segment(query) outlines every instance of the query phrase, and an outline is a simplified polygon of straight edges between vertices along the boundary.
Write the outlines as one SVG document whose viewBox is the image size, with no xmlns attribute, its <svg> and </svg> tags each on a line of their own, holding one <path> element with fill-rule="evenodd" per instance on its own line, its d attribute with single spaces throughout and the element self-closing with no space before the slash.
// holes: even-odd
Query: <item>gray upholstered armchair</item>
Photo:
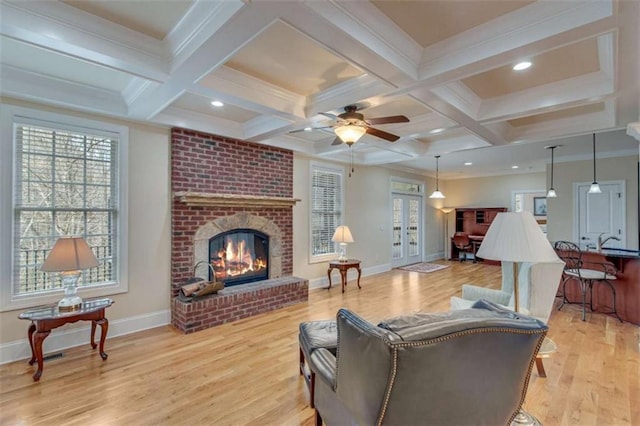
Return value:
<svg viewBox="0 0 640 426">
<path fill-rule="evenodd" d="M 546 325 L 539 321 L 504 309 L 485 301 L 478 301 L 472 309 L 435 314 L 417 314 L 398 317 L 382 322 L 377 327 L 344 308 L 337 313 L 338 346 L 336 356 L 329 350 L 321 348 L 311 352 L 309 365 L 316 375 L 315 394 L 316 422 L 332 425 L 354 424 L 365 425 L 467 425 L 494 425 L 510 423 L 522 405 L 535 356 L 547 330 Z"/>
</svg>

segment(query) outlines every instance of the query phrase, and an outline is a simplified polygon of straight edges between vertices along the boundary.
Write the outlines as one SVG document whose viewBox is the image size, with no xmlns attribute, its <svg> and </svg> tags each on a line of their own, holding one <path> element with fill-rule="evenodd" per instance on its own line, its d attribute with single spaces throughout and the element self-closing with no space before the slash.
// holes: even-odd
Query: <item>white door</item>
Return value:
<svg viewBox="0 0 640 426">
<path fill-rule="evenodd" d="M 393 220 L 392 227 L 393 232 L 392 245 L 392 267 L 398 267 L 422 261 L 422 246 L 421 241 L 422 229 L 422 197 L 413 195 L 392 194 L 392 216 Z"/>
<path fill-rule="evenodd" d="M 611 238 L 603 246 L 614 248 L 626 248 L 625 200 L 624 181 L 600 182 L 601 194 L 588 194 L 590 183 L 580 183 L 574 184 L 575 202 L 575 224 L 574 233 L 581 248 L 597 247 L 598 238 L 601 234 L 603 239 L 612 236 L 619 239 L 619 241 Z"/>
</svg>

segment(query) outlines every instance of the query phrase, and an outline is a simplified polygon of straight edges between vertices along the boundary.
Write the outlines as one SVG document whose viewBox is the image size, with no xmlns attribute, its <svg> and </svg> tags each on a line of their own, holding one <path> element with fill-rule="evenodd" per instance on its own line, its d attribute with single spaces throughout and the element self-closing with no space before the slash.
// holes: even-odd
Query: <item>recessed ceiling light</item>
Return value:
<svg viewBox="0 0 640 426">
<path fill-rule="evenodd" d="M 517 64 L 513 67 L 513 70 L 518 71 L 520 71 L 528 69 L 530 66 L 531 68 L 532 63 L 527 61 L 524 61 Z"/>
<path fill-rule="evenodd" d="M 435 134 L 443 132 L 446 129 L 444 128 L 436 128 L 438 129 L 434 129 L 429 132 L 431 134 Z"/>
<path fill-rule="evenodd" d="M 310 127 L 306 127 L 305 126 L 304 131 L 310 131 L 313 129 Z"/>
<path fill-rule="evenodd" d="M 215 107 L 223 107 L 224 105 L 224 103 L 220 101 L 216 100 L 215 100 L 211 102 L 211 105 Z"/>
<path fill-rule="evenodd" d="M 510 168 L 514 169 L 518 169 L 520 167 L 516 165 L 515 165 Z"/>
<path fill-rule="evenodd" d="M 465 162 L 464 164 L 465 166 L 469 166 L 473 164 L 472 162 Z"/>
</svg>

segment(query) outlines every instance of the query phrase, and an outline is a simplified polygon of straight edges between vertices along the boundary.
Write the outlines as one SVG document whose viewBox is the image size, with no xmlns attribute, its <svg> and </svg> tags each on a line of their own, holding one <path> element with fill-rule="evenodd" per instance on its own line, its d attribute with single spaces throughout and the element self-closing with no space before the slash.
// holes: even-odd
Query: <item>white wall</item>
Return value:
<svg viewBox="0 0 640 426">
<path fill-rule="evenodd" d="M 433 179 L 415 174 L 397 171 L 381 167 L 356 166 L 351 178 L 345 175 L 345 208 L 346 214 L 345 223 L 350 227 L 355 241 L 347 247 L 347 256 L 362 260 L 362 269 L 372 272 L 390 269 L 391 259 L 391 196 L 390 185 L 392 176 L 423 182 L 426 186 L 425 204 L 423 213 L 425 257 L 441 257 L 443 249 L 442 218 L 441 213 L 434 207 L 435 203 L 426 197 L 434 184 Z M 310 231 L 309 225 L 310 173 L 310 161 L 320 161 L 295 153 L 294 158 L 294 197 L 303 200 L 294 207 L 294 240 L 293 245 L 294 275 L 310 279 L 312 287 L 318 280 L 325 281 L 327 274 L 327 262 L 310 263 L 309 247 Z M 326 162 L 326 163 L 340 166 L 339 163 Z"/>
<path fill-rule="evenodd" d="M 170 246 L 171 242 L 170 225 L 170 138 L 169 129 L 128 122 L 37 105 L 3 98 L 2 103 L 15 105 L 115 123 L 129 127 L 129 196 L 128 275 L 129 289 L 127 293 L 111 296 L 116 303 L 106 311 L 110 322 L 109 337 L 119 331 L 126 331 L 126 327 L 117 324 L 134 317 L 139 324 L 157 325 L 158 319 L 162 322 L 169 318 L 170 300 Z M 25 345 L 29 322 L 16 318 L 20 311 L 9 311 L 0 313 L 0 349 L 6 349 L 1 345 L 21 340 Z M 58 331 L 51 334 L 45 341 L 45 352 L 55 344 L 55 339 L 64 334 Z M 74 324 L 66 325 L 56 330 L 70 330 L 89 326 L 88 322 L 81 322 Z M 88 334 L 82 333 L 83 339 L 88 343 Z M 2 216 L 12 213 L 3 211 Z"/>
<path fill-rule="evenodd" d="M 548 199 L 548 238 L 552 241 L 564 240 L 573 241 L 574 207 L 573 183 L 582 182 L 590 183 L 593 179 L 593 162 L 590 160 L 565 163 L 556 163 L 554 167 L 554 184 L 558 197 L 554 199 Z M 624 180 L 626 187 L 626 214 L 627 248 L 638 249 L 638 183 L 637 178 L 638 156 L 632 156 L 612 158 L 597 158 L 597 181 Z"/>
</svg>

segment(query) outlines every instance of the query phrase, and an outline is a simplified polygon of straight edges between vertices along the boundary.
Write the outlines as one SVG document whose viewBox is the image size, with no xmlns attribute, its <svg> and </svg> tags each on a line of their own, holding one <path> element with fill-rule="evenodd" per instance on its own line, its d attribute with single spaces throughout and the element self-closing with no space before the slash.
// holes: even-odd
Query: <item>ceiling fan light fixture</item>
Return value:
<svg viewBox="0 0 640 426">
<path fill-rule="evenodd" d="M 334 130 L 335 134 L 345 143 L 350 144 L 356 143 L 366 132 L 366 127 L 356 125 L 348 124 L 338 126 Z"/>
<path fill-rule="evenodd" d="M 220 101 L 216 100 L 215 100 L 211 102 L 211 105 L 215 107 L 219 108 L 224 106 L 224 103 Z"/>
</svg>

